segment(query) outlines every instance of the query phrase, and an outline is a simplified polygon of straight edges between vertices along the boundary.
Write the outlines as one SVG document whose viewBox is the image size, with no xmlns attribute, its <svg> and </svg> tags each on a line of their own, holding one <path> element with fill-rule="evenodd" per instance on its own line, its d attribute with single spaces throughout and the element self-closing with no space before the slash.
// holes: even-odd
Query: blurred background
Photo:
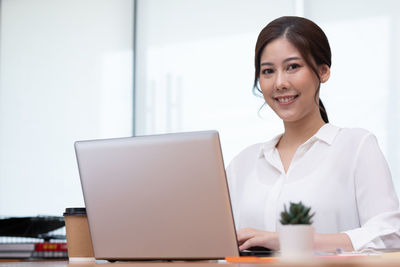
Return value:
<svg viewBox="0 0 400 267">
<path fill-rule="evenodd" d="M 330 81 L 321 87 L 321 98 L 326 106 L 331 124 L 343 127 L 361 127 L 375 133 L 391 168 L 396 190 L 400 193 L 400 68 L 396 62 L 400 62 L 400 2 L 395 0 L 368 1 L 363 0 L 116 0 L 0 0 L 0 216 L 62 215 L 65 208 L 84 205 L 73 145 L 76 140 L 119 137 L 173 132 L 216 129 L 220 132 L 225 164 L 246 146 L 268 140 L 283 131 L 282 123 L 267 106 L 260 110 L 264 100 L 252 94 L 254 47 L 258 33 L 269 21 L 284 15 L 304 16 L 316 22 L 327 34 L 333 54 Z"/>
</svg>

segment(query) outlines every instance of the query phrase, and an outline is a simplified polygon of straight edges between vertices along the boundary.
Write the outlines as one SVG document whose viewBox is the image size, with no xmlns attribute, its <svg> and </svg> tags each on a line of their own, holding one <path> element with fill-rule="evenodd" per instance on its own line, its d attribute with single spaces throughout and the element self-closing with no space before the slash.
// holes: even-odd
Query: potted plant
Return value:
<svg viewBox="0 0 400 267">
<path fill-rule="evenodd" d="M 311 220 L 315 213 L 310 214 L 311 208 L 306 206 L 301 201 L 298 203 L 290 203 L 289 211 L 284 204 L 284 211 L 281 212 L 281 217 L 280 221 L 282 225 L 279 230 L 279 235 L 281 255 L 282 258 L 288 260 L 304 260 L 312 258 L 313 244 L 314 228 L 312 226 L 312 220 Z"/>
</svg>

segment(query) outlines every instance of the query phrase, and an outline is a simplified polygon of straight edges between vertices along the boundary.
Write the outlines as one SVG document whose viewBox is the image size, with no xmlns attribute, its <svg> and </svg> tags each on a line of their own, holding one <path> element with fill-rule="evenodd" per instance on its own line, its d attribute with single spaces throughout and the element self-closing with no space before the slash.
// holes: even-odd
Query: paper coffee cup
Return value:
<svg viewBox="0 0 400 267">
<path fill-rule="evenodd" d="M 68 256 L 70 261 L 95 261 L 94 255 L 88 222 L 85 208 L 66 208 L 64 215 L 66 230 L 68 252 Z"/>
</svg>

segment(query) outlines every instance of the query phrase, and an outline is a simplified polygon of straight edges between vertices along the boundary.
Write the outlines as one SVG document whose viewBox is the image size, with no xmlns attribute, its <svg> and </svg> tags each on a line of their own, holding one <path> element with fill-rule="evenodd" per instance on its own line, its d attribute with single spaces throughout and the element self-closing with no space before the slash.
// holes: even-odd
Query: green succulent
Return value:
<svg viewBox="0 0 400 267">
<path fill-rule="evenodd" d="M 281 212 L 281 217 L 280 221 L 282 225 L 293 224 L 304 224 L 308 225 L 312 224 L 312 220 L 311 219 L 315 214 L 315 212 L 311 214 L 310 215 L 311 207 L 304 206 L 301 201 L 298 203 L 294 203 L 290 202 L 289 212 L 287 209 L 285 204 L 284 207 L 284 211 Z"/>
</svg>

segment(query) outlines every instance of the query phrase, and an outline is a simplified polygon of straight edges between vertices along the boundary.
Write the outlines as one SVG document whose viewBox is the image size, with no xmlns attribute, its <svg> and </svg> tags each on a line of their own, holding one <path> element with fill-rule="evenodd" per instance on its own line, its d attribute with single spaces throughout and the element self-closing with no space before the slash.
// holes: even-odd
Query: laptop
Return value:
<svg viewBox="0 0 400 267">
<path fill-rule="evenodd" d="M 239 256 L 239 252 L 218 132 L 214 131 L 204 131 L 200 132 L 179 133 L 100 140 L 79 141 L 75 143 L 75 148 L 94 252 L 96 259 L 111 260 L 186 260 L 223 259 L 228 256 Z"/>
</svg>

